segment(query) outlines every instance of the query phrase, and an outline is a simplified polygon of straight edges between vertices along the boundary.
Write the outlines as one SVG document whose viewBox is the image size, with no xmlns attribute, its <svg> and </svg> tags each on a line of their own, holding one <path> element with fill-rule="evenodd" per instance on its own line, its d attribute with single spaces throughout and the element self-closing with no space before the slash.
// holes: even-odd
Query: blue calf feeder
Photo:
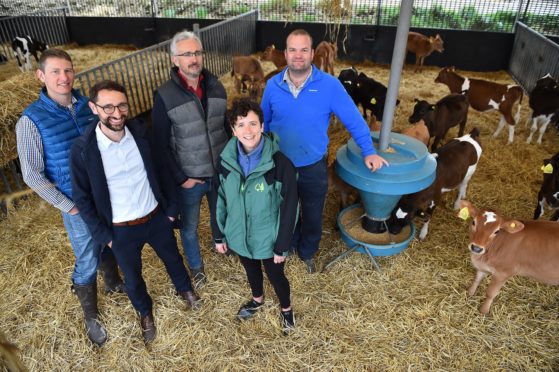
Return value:
<svg viewBox="0 0 559 372">
<path fill-rule="evenodd" d="M 342 180 L 359 190 L 363 206 L 355 205 L 346 208 L 340 212 L 337 221 L 343 241 L 351 248 L 330 262 L 325 268 L 337 260 L 354 251 L 368 254 L 377 269 L 379 269 L 374 257 L 394 255 L 405 249 L 414 236 L 416 226 L 412 224 L 396 235 L 392 235 L 388 231 L 386 222 L 402 195 L 416 192 L 426 188 L 434 181 L 436 172 L 436 161 L 429 153 L 425 145 L 416 139 L 396 133 L 390 133 L 388 149 L 378 153 L 389 162 L 389 167 L 385 166 L 375 172 L 371 172 L 364 164 L 360 149 L 352 139 L 338 150 L 336 160 L 335 170 Z M 379 132 L 372 132 L 373 143 L 378 149 Z"/>
</svg>

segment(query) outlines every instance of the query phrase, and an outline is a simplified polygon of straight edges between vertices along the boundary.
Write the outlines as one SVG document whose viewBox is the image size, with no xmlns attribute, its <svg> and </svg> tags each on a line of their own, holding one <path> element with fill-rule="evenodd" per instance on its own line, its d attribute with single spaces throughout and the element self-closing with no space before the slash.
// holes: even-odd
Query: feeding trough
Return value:
<svg viewBox="0 0 559 372">
<path fill-rule="evenodd" d="M 406 248 L 413 237 L 415 232 L 415 226 L 411 224 L 396 235 L 389 234 L 386 221 L 402 195 L 413 193 L 425 189 L 434 181 L 436 173 L 436 159 L 430 155 L 425 145 L 416 139 L 396 133 L 389 133 L 389 147 L 378 153 L 389 162 L 389 167 L 385 166 L 375 172 L 371 172 L 364 164 L 360 149 L 352 139 L 338 150 L 336 160 L 335 170 L 342 180 L 359 190 L 363 206 L 353 205 L 341 211 L 338 217 L 337 221 L 343 241 L 351 248 L 329 263 L 326 268 L 335 261 L 353 251 L 357 251 L 368 254 L 377 268 L 374 256 L 387 256 L 397 254 Z M 372 138 L 376 148 L 379 141 L 379 132 L 372 132 Z"/>
</svg>

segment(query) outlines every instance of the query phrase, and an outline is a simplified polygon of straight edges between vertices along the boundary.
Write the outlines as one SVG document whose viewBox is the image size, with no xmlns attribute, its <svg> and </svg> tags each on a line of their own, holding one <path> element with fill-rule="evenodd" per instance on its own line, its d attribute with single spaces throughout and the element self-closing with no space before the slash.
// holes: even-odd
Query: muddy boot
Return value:
<svg viewBox="0 0 559 372">
<path fill-rule="evenodd" d="M 116 260 L 113 254 L 111 253 L 109 254 L 103 254 L 101 261 L 99 265 L 99 271 L 101 271 L 103 277 L 105 294 L 116 293 L 124 293 L 124 283 L 120 277 Z"/>
<path fill-rule="evenodd" d="M 97 294 L 97 284 L 95 283 L 88 285 L 73 285 L 73 290 L 79 300 L 84 313 L 84 321 L 89 339 L 96 345 L 101 346 L 106 342 L 108 336 L 106 331 L 101 324 L 98 319 Z"/>
</svg>

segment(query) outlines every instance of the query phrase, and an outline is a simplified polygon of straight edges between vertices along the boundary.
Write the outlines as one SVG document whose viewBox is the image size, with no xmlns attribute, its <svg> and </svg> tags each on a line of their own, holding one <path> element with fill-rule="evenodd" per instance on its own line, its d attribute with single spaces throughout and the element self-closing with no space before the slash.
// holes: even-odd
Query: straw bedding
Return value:
<svg viewBox="0 0 559 372">
<path fill-rule="evenodd" d="M 467 223 L 455 217 L 452 207 L 454 191 L 434 213 L 427 241 L 414 240 L 402 254 L 378 259 L 383 272 L 375 272 L 367 255 L 353 254 L 332 266 L 327 272 L 309 275 L 300 260 L 290 256 L 286 265 L 297 323 L 297 330 L 287 338 L 280 334 L 278 301 L 266 280 L 266 305 L 252 320 L 240 324 L 233 318 L 239 306 L 251 296 L 243 271 L 236 258 L 221 256 L 212 252 L 207 207 L 203 208 L 200 230 L 202 250 L 209 279 L 199 292 L 204 300 L 203 310 L 190 313 L 176 296 L 162 265 L 148 246 L 144 251 L 144 276 L 153 299 L 158 335 L 152 346 L 146 349 L 142 343 L 138 319 L 125 295 L 100 296 L 100 311 L 111 338 L 101 350 L 91 346 L 83 331 L 81 308 L 69 289 L 73 259 L 59 213 L 34 196 L 0 224 L 2 234 L 0 264 L 0 326 L 8 338 L 19 346 L 24 364 L 32 370 L 208 370 L 536 370 L 559 370 L 559 334 L 557 288 L 520 278 L 509 281 L 496 299 L 489 317 L 477 313 L 486 287 L 485 281 L 473 298 L 467 298 L 466 290 L 474 276 L 466 247 Z M 484 152 L 468 191 L 468 199 L 479 205 L 495 207 L 511 217 L 531 219 L 541 175 L 541 160 L 557 151 L 559 138 L 550 128 L 542 145 L 525 145 L 527 130 L 523 124 L 528 113 L 526 96 L 523 101 L 522 119 L 513 145 L 506 145 L 506 132 L 496 139 L 491 136 L 498 122 L 498 114 L 470 112 L 466 131 L 476 126 L 480 129 Z M 402 80 L 394 125 L 397 131 L 405 127 L 415 97 L 435 100 L 447 94 L 447 87 L 433 83 L 438 68 L 428 68 L 420 75 L 406 68 Z M 323 236 L 317 260 L 320 266 L 347 249 L 334 227 L 338 204 L 337 195 L 329 195 L 326 203 Z M 336 151 L 349 137 L 343 127 L 331 127 L 330 162 Z M 367 64 L 357 68 L 387 84 L 389 70 L 386 66 Z M 505 72 L 467 75 L 508 83 L 513 83 Z M 232 82 L 227 75 L 223 79 L 233 97 Z M 456 135 L 458 128 L 452 128 L 447 139 Z"/>
<path fill-rule="evenodd" d="M 35 75 L 35 70 L 29 72 L 21 73 L 15 61 L 11 60 L 0 67 L 0 167 L 4 166 L 11 160 L 17 157 L 15 134 L 15 125 L 23 110 L 32 102 L 37 99 L 41 84 Z M 121 57 L 131 52 L 136 47 L 109 44 L 101 45 L 78 46 L 74 44 L 59 47 L 71 54 L 76 73 Z M 38 67 L 33 59 L 34 68 Z"/>
</svg>

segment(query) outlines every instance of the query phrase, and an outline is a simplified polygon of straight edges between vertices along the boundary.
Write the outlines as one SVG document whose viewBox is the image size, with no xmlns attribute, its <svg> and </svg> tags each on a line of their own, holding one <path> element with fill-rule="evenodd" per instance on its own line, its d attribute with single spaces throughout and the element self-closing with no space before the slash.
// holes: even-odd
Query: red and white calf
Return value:
<svg viewBox="0 0 559 372">
<path fill-rule="evenodd" d="M 391 234 L 398 234 L 402 228 L 410 223 L 416 215 L 425 221 L 419 235 L 420 240 L 427 238 L 429 223 L 436 206 L 440 203 L 442 193 L 458 189 L 458 195 L 453 208 L 458 209 L 460 200 L 465 198 L 468 184 L 475 171 L 481 155 L 482 151 L 479 141 L 479 132 L 475 127 L 469 134 L 454 139 L 437 149 L 433 155 L 437 161 L 436 177 L 434 182 L 427 188 L 416 193 L 405 195 L 401 198 L 388 221 L 388 228 Z"/>
<path fill-rule="evenodd" d="M 559 151 L 550 159 L 545 159 L 542 168 L 544 175 L 542 184 L 538 196 L 538 202 L 534 214 L 534 220 L 539 219 L 544 213 L 546 206 L 555 211 L 554 212 L 551 218 L 552 221 L 559 221 Z"/>
<path fill-rule="evenodd" d="M 47 49 L 48 49 L 48 45 L 27 35 L 28 36 L 16 36 L 12 41 L 12 48 L 19 67 L 22 72 L 31 71 L 33 67 L 30 58 L 31 54 L 35 59 L 37 63 L 39 61 L 38 52 L 42 52 Z"/>
<path fill-rule="evenodd" d="M 512 143 L 514 139 L 514 135 L 515 125 L 519 119 L 523 93 L 522 87 L 515 85 L 506 85 L 478 79 L 472 79 L 461 76 L 454 71 L 454 67 L 442 68 L 434 82 L 446 84 L 452 93 L 458 93 L 467 92 L 470 105 L 473 109 L 483 112 L 493 110 L 498 110 L 501 114 L 500 122 L 493 136 L 497 137 L 507 122 L 509 126 L 509 131 L 508 144 Z M 519 100 L 517 112 L 514 118 L 512 114 L 513 105 Z"/>
<path fill-rule="evenodd" d="M 486 298 L 478 310 L 483 314 L 489 313 L 492 302 L 508 279 L 516 275 L 527 277 L 546 284 L 559 285 L 559 223 L 548 221 L 522 221 L 503 217 L 493 210 L 489 209 L 479 209 L 469 202 L 464 200 L 460 202 L 461 209 L 458 216 L 465 219 L 472 217 L 469 232 L 469 242 L 468 247 L 471 253 L 471 261 L 477 272 L 475 278 L 468 291 L 469 296 L 473 296 L 482 280 L 487 274 L 491 274 L 492 278 L 486 290 Z"/>
<path fill-rule="evenodd" d="M 537 143 L 541 144 L 543 135 L 548 125 L 552 121 L 552 117 L 559 109 L 559 86 L 556 80 L 552 78 L 550 74 L 548 74 L 536 81 L 536 85 L 529 96 L 529 105 L 532 110 L 531 118 L 532 122 L 531 130 L 526 142 L 530 143 L 534 134 L 538 128 L 538 123 L 540 123 L 539 135 Z"/>
</svg>

